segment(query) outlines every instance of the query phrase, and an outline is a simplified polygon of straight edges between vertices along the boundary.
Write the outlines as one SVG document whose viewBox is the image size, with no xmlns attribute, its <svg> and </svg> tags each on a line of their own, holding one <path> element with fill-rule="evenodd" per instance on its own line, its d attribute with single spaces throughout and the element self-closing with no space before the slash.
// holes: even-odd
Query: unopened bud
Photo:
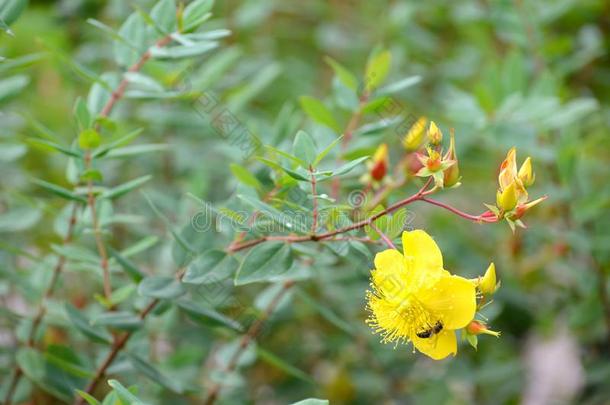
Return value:
<svg viewBox="0 0 610 405">
<path fill-rule="evenodd" d="M 518 175 L 519 178 L 522 182 L 524 187 L 530 187 L 534 183 L 535 177 L 533 173 L 532 168 L 531 158 L 529 156 L 524 162 L 519 170 Z"/>
<path fill-rule="evenodd" d="M 470 322 L 466 328 L 467 332 L 472 335 L 488 334 L 497 337 L 499 337 L 501 333 L 496 331 L 489 330 L 485 324 L 479 321 L 475 320 L 474 320 Z"/>
<path fill-rule="evenodd" d="M 459 183 L 460 177 L 460 173 L 459 168 L 458 161 L 455 149 L 455 137 L 453 131 L 451 131 L 450 136 L 450 145 L 448 150 L 445 155 L 443 160 L 448 161 L 452 161 L 454 162 L 449 168 L 445 170 L 444 175 L 444 187 L 451 187 Z"/>
<path fill-rule="evenodd" d="M 431 120 L 430 125 L 428 131 L 428 138 L 431 144 L 435 146 L 439 145 L 442 143 L 442 139 L 443 137 L 442 133 L 435 123 Z"/>
<path fill-rule="evenodd" d="M 387 172 L 388 164 L 388 148 L 386 143 L 379 145 L 373 157 L 373 165 L 371 168 L 370 173 L 372 178 L 377 181 L 381 181 L 385 176 Z"/>
<path fill-rule="evenodd" d="M 495 264 L 492 262 L 488 267 L 483 277 L 480 276 L 478 286 L 481 293 L 488 295 L 494 294 L 498 287 L 496 280 Z"/>
<path fill-rule="evenodd" d="M 506 212 L 513 210 L 516 206 L 518 201 L 517 188 L 516 181 L 512 181 L 503 191 L 498 191 L 497 196 L 497 204 L 499 208 Z"/>
<path fill-rule="evenodd" d="M 498 179 L 501 191 L 508 187 L 514 180 L 517 175 L 516 152 L 516 148 L 512 147 L 509 151 L 505 159 L 502 163 L 500 167 L 500 171 Z"/>
</svg>

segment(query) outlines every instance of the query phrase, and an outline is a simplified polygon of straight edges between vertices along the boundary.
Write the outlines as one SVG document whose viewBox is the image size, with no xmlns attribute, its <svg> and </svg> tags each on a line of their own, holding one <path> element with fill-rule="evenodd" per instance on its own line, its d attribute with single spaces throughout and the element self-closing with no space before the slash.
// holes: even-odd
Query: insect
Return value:
<svg viewBox="0 0 610 405">
<path fill-rule="evenodd" d="M 435 325 L 426 330 L 421 331 L 416 333 L 416 336 L 420 338 L 429 338 L 432 336 L 441 332 L 443 328 L 443 324 L 439 319 L 435 324 Z"/>
</svg>

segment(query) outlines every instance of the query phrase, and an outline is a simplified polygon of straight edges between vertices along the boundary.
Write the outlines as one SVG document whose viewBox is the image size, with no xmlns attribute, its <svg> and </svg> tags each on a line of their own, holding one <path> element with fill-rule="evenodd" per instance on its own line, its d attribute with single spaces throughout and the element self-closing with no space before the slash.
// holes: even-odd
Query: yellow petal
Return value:
<svg viewBox="0 0 610 405">
<path fill-rule="evenodd" d="M 402 237 L 404 255 L 407 260 L 415 268 L 423 271 L 428 270 L 437 270 L 440 272 L 443 268 L 443 261 L 442 254 L 438 246 L 431 236 L 422 230 L 415 230 L 413 231 L 407 231 L 403 232 Z"/>
<path fill-rule="evenodd" d="M 457 352 L 457 341 L 455 333 L 453 330 L 448 330 L 444 329 L 439 333 L 427 338 L 420 338 L 415 335 L 411 339 L 416 349 L 435 360 L 440 360 L 452 354 L 454 357 Z"/>
<path fill-rule="evenodd" d="M 465 327 L 474 318 L 476 307 L 476 292 L 475 287 L 471 281 L 459 276 L 451 276 L 443 275 L 433 287 L 420 291 L 417 296 L 422 305 L 432 314 L 433 318 L 441 320 L 444 329 L 459 329 Z"/>
<path fill-rule="evenodd" d="M 388 298 L 392 297 L 405 288 L 405 269 L 404 256 L 398 251 L 394 249 L 388 249 L 381 252 L 377 253 L 374 260 L 375 268 L 372 272 L 372 280 L 376 290 Z"/>
</svg>

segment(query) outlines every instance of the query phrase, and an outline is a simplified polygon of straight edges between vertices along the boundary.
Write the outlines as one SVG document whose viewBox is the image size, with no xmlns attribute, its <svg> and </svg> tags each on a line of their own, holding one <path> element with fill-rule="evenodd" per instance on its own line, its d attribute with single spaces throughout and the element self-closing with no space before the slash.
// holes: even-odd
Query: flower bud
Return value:
<svg viewBox="0 0 610 405">
<path fill-rule="evenodd" d="M 510 185 L 517 176 L 516 151 L 516 148 L 512 147 L 507 154 L 507 156 L 500 166 L 500 171 L 498 179 L 501 192 Z"/>
<path fill-rule="evenodd" d="M 451 131 L 450 138 L 450 144 L 449 148 L 444 157 L 443 160 L 448 161 L 452 161 L 454 162 L 449 168 L 445 170 L 444 175 L 444 187 L 451 187 L 459 183 L 460 175 L 457 157 L 455 149 L 455 139 L 453 131 Z"/>
<path fill-rule="evenodd" d="M 489 330 L 486 325 L 482 322 L 475 320 L 474 320 L 470 322 L 466 328 L 466 331 L 471 335 L 475 335 L 486 334 L 498 337 L 500 336 L 500 332 Z"/>
<path fill-rule="evenodd" d="M 532 168 L 531 158 L 529 156 L 524 162 L 519 170 L 518 175 L 519 178 L 522 182 L 524 187 L 530 187 L 534 183 L 535 177 L 533 173 Z"/>
<path fill-rule="evenodd" d="M 443 135 L 442 137 L 442 133 L 435 123 L 431 120 L 430 125 L 428 131 L 428 140 L 429 138 L 431 144 L 435 146 L 440 145 L 442 141 Z"/>
<path fill-rule="evenodd" d="M 388 148 L 386 143 L 379 145 L 373 157 L 373 164 L 370 170 L 371 177 L 377 181 L 381 181 L 385 176 L 387 172 L 388 164 Z"/>
<path fill-rule="evenodd" d="M 506 212 L 513 210 L 516 206 L 518 201 L 517 186 L 516 181 L 512 181 L 503 191 L 498 191 L 497 196 L 497 204 L 500 209 Z"/>
<path fill-rule="evenodd" d="M 479 289 L 483 294 L 490 295 L 496 291 L 498 287 L 496 280 L 496 275 L 495 266 L 493 262 L 492 262 L 487 269 L 483 277 L 480 277 L 478 285 Z"/>
<path fill-rule="evenodd" d="M 403 144 L 408 151 L 413 151 L 418 149 L 422 144 L 424 140 L 426 123 L 427 123 L 427 117 L 420 117 L 411 127 L 406 134 L 403 140 Z"/>
</svg>

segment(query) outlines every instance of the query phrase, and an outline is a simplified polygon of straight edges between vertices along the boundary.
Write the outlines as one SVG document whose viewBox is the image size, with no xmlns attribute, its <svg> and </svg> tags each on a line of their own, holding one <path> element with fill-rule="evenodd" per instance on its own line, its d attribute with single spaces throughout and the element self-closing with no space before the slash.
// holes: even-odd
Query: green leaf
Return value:
<svg viewBox="0 0 610 405">
<path fill-rule="evenodd" d="M 389 84 L 379 89 L 377 93 L 380 95 L 388 95 L 392 94 L 397 93 L 407 88 L 419 83 L 422 79 L 421 76 L 415 75 L 417 76 L 411 76 L 394 83 Z"/>
<path fill-rule="evenodd" d="M 283 371 L 288 375 L 299 379 L 311 384 L 314 384 L 315 382 L 312 378 L 303 371 L 290 364 L 285 361 L 280 357 L 259 347 L 257 347 L 256 350 L 257 354 L 260 359 L 277 368 Z"/>
<path fill-rule="evenodd" d="M 121 66 L 126 67 L 133 65 L 146 50 L 150 41 L 149 35 L 146 24 L 142 16 L 135 11 L 128 17 L 119 30 L 118 34 L 123 40 L 121 41 L 117 40 L 114 44 L 114 54 L 116 62 Z M 125 45 L 127 43 L 132 45 Z"/>
<path fill-rule="evenodd" d="M 160 0 L 152 9 L 150 13 L 150 18 L 154 21 L 155 27 L 159 30 L 161 34 L 166 35 L 176 30 L 176 14 L 177 8 L 174 0 Z"/>
<path fill-rule="evenodd" d="M 38 179 L 32 179 L 32 182 L 37 185 L 52 193 L 69 200 L 77 201 L 83 203 L 87 204 L 87 199 L 83 196 L 78 195 L 71 191 L 55 184 L 51 183 Z"/>
<path fill-rule="evenodd" d="M 313 140 L 311 136 L 304 131 L 300 130 L 296 134 L 293 145 L 293 154 L 298 158 L 306 163 L 305 170 L 312 164 L 316 157 L 316 148 Z"/>
<path fill-rule="evenodd" d="M 191 284 L 198 284 L 215 283 L 226 279 L 232 277 L 239 264 L 235 258 L 227 254 L 223 251 L 217 250 L 209 250 L 201 255 L 189 265 L 182 279 L 183 282 Z"/>
<path fill-rule="evenodd" d="M 281 166 L 279 167 L 287 174 L 291 177 L 295 179 L 295 180 L 302 181 L 310 182 L 311 180 L 309 173 L 300 173 L 297 171 Z M 298 168 L 298 170 L 303 170 L 305 169 Z"/>
<path fill-rule="evenodd" d="M 183 17 L 183 32 L 189 32 L 197 28 L 211 10 L 215 0 L 195 0 L 187 5 L 184 10 Z"/>
<path fill-rule="evenodd" d="M 104 328 L 92 326 L 89 321 L 80 311 L 67 302 L 64 307 L 68 317 L 77 330 L 93 341 L 99 343 L 108 344 L 112 344 L 112 336 Z"/>
<path fill-rule="evenodd" d="M 236 196 L 244 202 L 259 211 L 263 215 L 268 217 L 279 225 L 288 229 L 302 232 L 308 230 L 302 222 L 303 221 L 295 221 L 291 215 L 286 214 L 270 205 L 249 196 L 240 194 Z"/>
<path fill-rule="evenodd" d="M 164 276 L 150 276 L 143 279 L 138 286 L 138 293 L 143 296 L 154 298 L 170 300 L 185 294 L 186 290 L 182 284 L 174 277 Z"/>
<path fill-rule="evenodd" d="M 262 186 L 258 179 L 245 168 L 235 163 L 230 164 L 230 169 L 234 176 L 244 184 L 253 188 L 260 189 Z"/>
<path fill-rule="evenodd" d="M 236 321 L 224 315 L 213 309 L 200 304 L 191 300 L 181 299 L 176 302 L 179 308 L 195 321 L 205 326 L 214 327 L 222 326 L 239 332 L 243 332 L 243 326 Z"/>
<path fill-rule="evenodd" d="M 64 370 L 49 362 L 43 355 L 32 348 L 22 348 L 17 351 L 16 359 L 19 366 L 27 378 L 34 382 L 39 387 L 53 396 L 67 402 L 71 402 L 74 390 L 83 386 L 86 382 L 85 380 L 72 375 Z"/>
<path fill-rule="evenodd" d="M 40 209 L 24 206 L 22 207 L 15 207 L 7 211 L 0 214 L 0 232 L 17 232 L 29 229 L 38 223 L 42 216 L 42 213 Z"/>
<path fill-rule="evenodd" d="M 2 0 L 0 3 L 0 19 L 5 25 L 6 29 L 14 22 L 15 22 L 27 6 L 28 2 L 27 0 Z"/>
<path fill-rule="evenodd" d="M 293 405 L 329 405 L 329 401 L 324 399 L 309 398 L 290 404 Z"/>
<path fill-rule="evenodd" d="M 131 279 L 136 282 L 139 282 L 143 279 L 145 275 L 139 270 L 137 266 L 126 257 L 124 255 L 109 247 L 109 252 L 111 257 L 115 258 Z"/>
<path fill-rule="evenodd" d="M 86 367 L 74 351 L 70 347 L 66 346 L 51 344 L 46 349 L 44 353 L 45 360 L 72 375 L 77 377 L 88 378 L 92 378 L 94 375 L 94 371 Z"/>
<path fill-rule="evenodd" d="M 125 387 L 118 381 L 113 379 L 108 380 L 108 384 L 117 394 L 119 398 L 124 404 L 135 405 L 145 405 L 146 403 L 137 397 L 133 394 Z"/>
<path fill-rule="evenodd" d="M 302 108 L 309 117 L 314 121 L 318 123 L 326 126 L 338 133 L 341 132 L 340 128 L 338 124 L 330 111 L 322 102 L 315 98 L 308 96 L 303 96 L 299 99 Z"/>
<path fill-rule="evenodd" d="M 147 361 L 132 353 L 127 353 L 127 357 L 134 367 L 140 372 L 153 381 L 175 393 L 180 394 L 183 390 L 179 381 L 170 378 L 162 373 Z"/>
<path fill-rule="evenodd" d="M 114 312 L 107 312 L 99 314 L 90 321 L 93 326 L 98 325 L 108 327 L 114 329 L 131 331 L 139 328 L 142 324 L 142 319 L 137 315 L 133 313 L 125 311 L 118 311 Z"/>
<path fill-rule="evenodd" d="M 73 150 L 48 140 L 40 138 L 29 138 L 27 141 L 28 144 L 39 147 L 45 150 L 54 150 L 58 152 L 62 153 L 66 155 L 78 158 L 82 158 L 82 154 L 77 150 Z"/>
<path fill-rule="evenodd" d="M 110 158 L 121 158 L 142 155 L 148 153 L 153 153 L 166 151 L 170 146 L 166 144 L 142 144 L 140 145 L 134 145 L 118 148 L 111 150 L 106 153 L 105 157 Z"/>
<path fill-rule="evenodd" d="M 80 396 L 90 405 L 101 405 L 101 403 L 94 397 L 84 391 L 78 389 L 77 388 L 76 393 Z"/>
<path fill-rule="evenodd" d="M 108 35 L 113 39 L 123 44 L 127 47 L 133 49 L 131 50 L 137 51 L 137 47 L 131 43 L 125 38 L 121 36 L 110 27 L 102 22 L 92 18 L 87 18 L 86 22 L 95 27 L 101 30 Z"/>
<path fill-rule="evenodd" d="M 83 149 L 87 150 L 88 149 L 92 149 L 97 148 L 100 144 L 101 139 L 99 134 L 96 130 L 92 129 L 86 129 L 80 133 L 78 138 L 79 146 Z"/>
<path fill-rule="evenodd" d="M 147 182 L 152 179 L 152 175 L 145 175 L 108 190 L 104 191 L 99 197 L 101 199 L 113 199 L 122 196 L 139 187 Z"/>
<path fill-rule="evenodd" d="M 135 130 L 102 147 L 94 152 L 93 155 L 94 158 L 100 157 L 106 155 L 110 151 L 116 148 L 121 147 L 128 144 L 142 134 L 144 128 L 139 128 Z"/>
<path fill-rule="evenodd" d="M 0 102 L 18 94 L 29 84 L 30 80 L 27 76 L 23 75 L 17 75 L 1 80 L 0 81 Z"/>
<path fill-rule="evenodd" d="M 243 260 L 237 272 L 235 279 L 235 285 L 243 285 L 251 283 L 271 281 L 275 277 L 287 272 L 292 265 L 293 261 L 292 253 L 289 245 L 278 242 L 268 242 L 263 244 L 256 246 L 250 250 Z"/>
<path fill-rule="evenodd" d="M 332 175 L 323 175 L 318 177 L 318 181 L 322 181 L 327 180 L 334 177 L 346 174 L 352 170 L 357 166 L 369 158 L 367 155 L 362 157 L 358 158 L 347 163 L 341 166 L 337 169 L 332 172 Z"/>
<path fill-rule="evenodd" d="M 313 164 L 315 168 L 337 144 L 341 142 L 344 136 L 342 135 L 341 135 L 332 142 L 323 150 L 315 157 Z"/>
<path fill-rule="evenodd" d="M 231 94 L 228 100 L 228 107 L 233 114 L 237 114 L 243 107 L 257 96 L 266 88 L 273 83 L 276 78 L 278 77 L 282 70 L 281 66 L 277 63 L 274 62 L 269 64 L 255 73 L 254 77 L 250 78 L 246 85 L 231 93 Z"/>
<path fill-rule="evenodd" d="M 152 56 L 156 58 L 169 59 L 177 59 L 198 56 L 218 47 L 218 43 L 216 42 L 207 41 L 187 46 L 157 47 L 152 47 L 150 51 Z"/>
<path fill-rule="evenodd" d="M 372 55 L 367 64 L 365 71 L 365 84 L 366 92 L 369 93 L 376 89 L 379 85 L 383 83 L 389 73 L 391 62 L 391 52 L 385 50 Z"/>
<path fill-rule="evenodd" d="M 344 85 L 348 88 L 356 92 L 358 88 L 358 81 L 356 77 L 347 69 L 338 62 L 332 58 L 327 56 L 325 60 L 332 68 L 334 70 L 335 74 Z"/>
<path fill-rule="evenodd" d="M 321 304 L 315 299 L 308 295 L 306 292 L 299 288 L 297 288 L 297 294 L 305 303 L 313 308 L 324 318 L 329 322 L 335 326 L 349 335 L 355 335 L 355 331 L 352 325 L 347 322 L 338 315 L 334 313 L 331 309 Z"/>
<path fill-rule="evenodd" d="M 74 115 L 81 131 L 87 129 L 91 126 L 91 115 L 87 107 L 86 103 L 83 99 L 79 97 L 75 104 L 74 111 Z"/>
</svg>

